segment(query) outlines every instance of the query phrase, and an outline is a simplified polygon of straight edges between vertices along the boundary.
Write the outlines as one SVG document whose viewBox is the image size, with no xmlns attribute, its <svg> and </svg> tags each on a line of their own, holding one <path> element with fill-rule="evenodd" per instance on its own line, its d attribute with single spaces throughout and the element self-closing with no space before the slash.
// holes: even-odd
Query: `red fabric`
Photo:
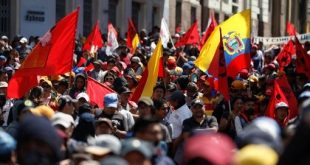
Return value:
<svg viewBox="0 0 310 165">
<path fill-rule="evenodd" d="M 297 37 L 295 35 L 295 40 L 296 54 L 297 58 L 296 65 L 296 73 L 304 73 L 310 80 L 310 57 L 302 46 Z"/>
<path fill-rule="evenodd" d="M 177 26 L 175 30 L 175 33 L 180 33 L 181 31 L 181 27 L 179 26 Z"/>
<path fill-rule="evenodd" d="M 114 91 L 112 89 L 105 85 L 101 83 L 100 83 L 94 79 L 90 77 L 88 77 L 87 84 L 86 92 L 89 96 L 91 104 L 95 104 L 98 105 L 99 108 L 103 108 L 104 106 L 104 97 L 105 95 L 110 93 L 114 93 Z"/>
<path fill-rule="evenodd" d="M 34 48 L 11 79 L 9 83 L 8 90 L 8 98 L 20 98 L 24 96 L 25 92 L 29 91 L 33 87 L 37 85 L 36 79 L 37 75 L 46 76 L 63 74 L 72 70 L 73 57 L 73 53 L 75 46 L 75 39 L 78 17 L 79 8 L 73 12 L 62 19 L 40 39 L 40 41 Z"/>
<path fill-rule="evenodd" d="M 283 47 L 282 51 L 278 54 L 277 59 L 277 60 L 279 64 L 280 70 L 282 70 L 283 72 L 284 67 L 288 66 L 290 64 L 292 55 L 295 54 L 294 44 L 292 40 L 288 40 L 290 41 Z"/>
<path fill-rule="evenodd" d="M 103 45 L 102 37 L 101 37 L 102 35 L 100 31 L 100 28 L 99 21 L 97 21 L 95 26 L 94 27 L 92 31 L 87 38 L 85 44 L 84 42 L 83 51 L 87 50 L 89 51 L 91 50 L 91 46 L 96 46 L 97 48 L 101 48 Z"/>
<path fill-rule="evenodd" d="M 290 112 L 289 113 L 289 119 L 291 119 L 297 116 L 298 112 L 298 105 L 297 100 L 295 96 L 287 79 L 285 75 L 284 75 L 276 80 L 284 94 L 288 102 Z"/>
<path fill-rule="evenodd" d="M 94 66 L 91 62 L 89 65 L 85 67 L 84 71 L 86 72 L 91 71 L 94 69 Z"/>
<path fill-rule="evenodd" d="M 266 116 L 270 117 L 275 119 L 276 115 L 275 117 L 275 105 L 280 102 L 286 102 L 284 103 L 288 104 L 288 102 L 285 96 L 285 95 L 281 89 L 277 81 L 274 81 L 274 86 L 273 93 L 269 101 L 269 103 L 267 107 L 266 114 Z"/>
<path fill-rule="evenodd" d="M 288 22 L 287 21 L 286 29 L 288 34 L 291 35 L 296 35 L 296 31 L 295 27 L 292 23 Z"/>
<path fill-rule="evenodd" d="M 179 47 L 187 44 L 198 44 L 200 40 L 200 37 L 198 31 L 198 23 L 199 22 L 195 21 L 187 32 L 175 43 L 175 47 Z"/>
<path fill-rule="evenodd" d="M 251 59 L 249 55 L 250 54 L 241 54 L 234 58 L 234 60 L 233 60 L 228 64 L 227 69 L 227 75 L 230 77 L 236 77 L 241 70 L 244 69 L 248 69 L 248 71 L 250 67 L 250 63 Z"/>
<path fill-rule="evenodd" d="M 132 49 L 132 41 L 135 36 L 135 35 L 137 32 L 136 30 L 133 22 L 132 19 L 129 19 L 128 22 L 127 38 L 127 47 L 131 49 Z"/>
<path fill-rule="evenodd" d="M 217 25 L 218 25 L 216 21 L 213 13 L 212 12 L 210 19 L 211 21 L 209 26 L 207 27 L 203 36 L 201 39 L 199 47 L 199 50 L 201 50 L 203 46 L 208 39 L 211 34 Z"/>
<path fill-rule="evenodd" d="M 161 57 L 159 63 L 158 78 L 164 78 L 165 76 L 164 64 L 163 57 Z"/>
<path fill-rule="evenodd" d="M 86 63 L 88 61 L 83 57 L 81 57 L 77 65 L 75 66 L 80 67 Z"/>
<path fill-rule="evenodd" d="M 213 59 L 211 63 L 210 69 L 208 71 L 209 73 L 217 78 L 218 78 L 218 84 L 222 84 L 218 86 L 218 91 L 223 95 L 226 100 L 228 100 L 230 99 L 229 94 L 228 82 L 227 77 L 226 65 L 224 51 L 222 39 L 222 33 L 220 28 L 220 38 L 221 38 L 219 46 Z"/>
<path fill-rule="evenodd" d="M 138 102 L 138 101 L 140 98 L 144 89 L 146 83 L 148 78 L 148 68 L 146 67 L 139 82 L 137 87 L 129 100 L 136 102 Z"/>
</svg>

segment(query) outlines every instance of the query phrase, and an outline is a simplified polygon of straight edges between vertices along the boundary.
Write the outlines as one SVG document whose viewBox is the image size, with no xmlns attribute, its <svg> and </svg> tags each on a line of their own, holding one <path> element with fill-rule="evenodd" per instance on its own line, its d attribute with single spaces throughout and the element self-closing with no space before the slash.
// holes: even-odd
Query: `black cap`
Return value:
<svg viewBox="0 0 310 165">
<path fill-rule="evenodd" d="M 185 99 L 185 95 L 180 91 L 174 91 L 170 96 L 168 99 L 169 100 L 184 100 Z"/>
</svg>

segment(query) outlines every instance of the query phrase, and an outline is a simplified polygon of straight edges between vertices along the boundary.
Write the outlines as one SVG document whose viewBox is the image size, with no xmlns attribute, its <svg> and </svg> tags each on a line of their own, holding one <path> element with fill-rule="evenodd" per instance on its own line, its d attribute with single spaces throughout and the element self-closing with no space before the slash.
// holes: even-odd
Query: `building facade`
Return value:
<svg viewBox="0 0 310 165">
<path fill-rule="evenodd" d="M 127 29 L 128 18 L 132 18 L 138 30 L 145 29 L 150 32 L 154 26 L 160 26 L 161 18 L 165 18 L 169 27 L 171 34 L 174 34 L 177 27 L 180 27 L 181 31 L 186 31 L 196 19 L 198 22 L 200 32 L 204 31 L 207 26 L 210 12 L 214 12 L 217 20 L 221 22 L 228 18 L 232 15 L 245 9 L 252 8 L 252 20 L 251 27 L 252 35 L 257 36 L 281 36 L 286 35 L 286 21 L 293 22 L 299 33 L 305 33 L 310 32 L 310 0 L 0 0 L 0 35 L 7 35 L 11 37 L 18 35 L 26 36 L 28 37 L 32 35 L 41 36 L 49 29 L 60 19 L 75 9 L 80 5 L 80 10 L 78 28 L 78 34 L 81 36 L 87 36 L 97 20 L 99 20 L 102 32 L 106 34 L 108 22 L 112 22 L 114 26 L 118 28 L 121 36 L 125 36 Z"/>
</svg>

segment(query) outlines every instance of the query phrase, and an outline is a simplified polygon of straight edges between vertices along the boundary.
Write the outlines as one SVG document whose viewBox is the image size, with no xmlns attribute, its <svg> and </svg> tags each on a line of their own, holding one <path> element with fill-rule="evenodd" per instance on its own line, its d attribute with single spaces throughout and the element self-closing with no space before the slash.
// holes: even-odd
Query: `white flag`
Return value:
<svg viewBox="0 0 310 165">
<path fill-rule="evenodd" d="M 117 32 L 111 23 L 109 23 L 108 26 L 108 36 L 107 41 L 106 54 L 108 55 L 112 55 L 113 51 L 117 48 L 118 48 L 119 45 L 117 39 Z"/>
<path fill-rule="evenodd" d="M 165 48 L 167 47 L 167 43 L 168 43 L 171 37 L 170 38 L 170 34 L 168 26 L 164 18 L 162 18 L 161 23 L 160 35 L 164 49 Z"/>
</svg>

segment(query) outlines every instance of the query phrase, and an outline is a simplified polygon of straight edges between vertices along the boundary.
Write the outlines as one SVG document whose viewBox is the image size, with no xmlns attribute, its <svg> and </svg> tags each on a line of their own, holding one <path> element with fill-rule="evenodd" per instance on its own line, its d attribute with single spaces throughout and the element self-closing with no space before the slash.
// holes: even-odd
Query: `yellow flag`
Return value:
<svg viewBox="0 0 310 165">
<path fill-rule="evenodd" d="M 132 42 L 132 49 L 133 47 L 132 53 L 134 53 L 136 49 L 139 45 L 140 42 L 138 34 L 136 34 L 133 39 Z"/>
</svg>

